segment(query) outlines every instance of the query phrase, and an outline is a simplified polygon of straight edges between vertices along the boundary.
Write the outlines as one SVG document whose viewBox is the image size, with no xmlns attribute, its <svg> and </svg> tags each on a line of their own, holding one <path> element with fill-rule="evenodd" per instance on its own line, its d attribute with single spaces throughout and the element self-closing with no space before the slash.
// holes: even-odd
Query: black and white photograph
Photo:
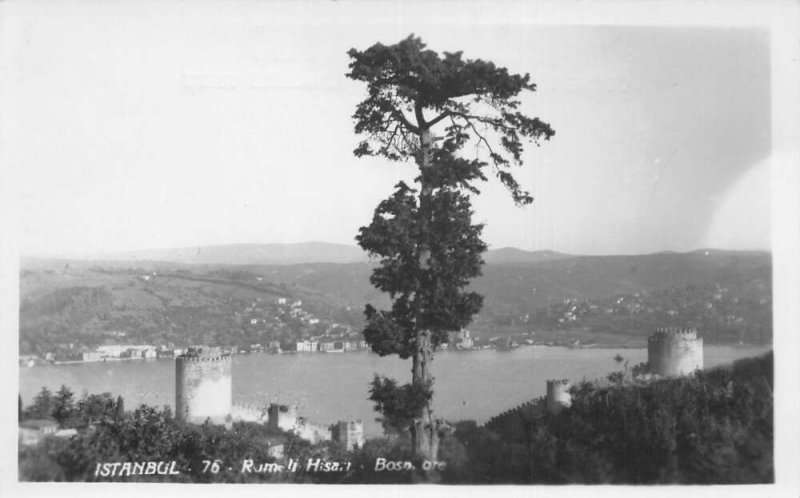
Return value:
<svg viewBox="0 0 800 498">
<path fill-rule="evenodd" d="M 181 484 L 292 485 L 304 490 L 365 483 L 394 494 L 419 489 L 552 490 L 568 485 L 623 485 L 644 491 L 671 485 L 732 485 L 729 491 L 798 496 L 798 431 L 800 372 L 798 165 L 798 4 L 794 2 L 661 2 L 385 1 L 0 1 L 0 205 L 2 209 L 2 316 L 4 399 L 2 485 L 11 495 L 66 491 L 72 483 L 139 484 Z M 252 486 L 225 486 L 225 493 Z"/>
</svg>

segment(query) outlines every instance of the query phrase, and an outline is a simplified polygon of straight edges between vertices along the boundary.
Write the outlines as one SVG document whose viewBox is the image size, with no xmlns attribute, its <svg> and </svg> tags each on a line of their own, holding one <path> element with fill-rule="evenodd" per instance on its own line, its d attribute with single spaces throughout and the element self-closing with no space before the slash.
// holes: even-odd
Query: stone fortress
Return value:
<svg viewBox="0 0 800 498">
<path fill-rule="evenodd" d="M 685 376 L 703 368 L 703 339 L 697 336 L 697 330 L 693 328 L 658 328 L 648 339 L 648 353 L 647 372 L 634 378 L 638 382 L 646 382 L 670 377 Z M 568 379 L 548 379 L 546 395 L 544 399 L 545 408 L 552 414 L 557 414 L 572 405 L 570 390 L 571 384 Z M 530 415 L 536 413 L 539 400 L 532 400 L 505 411 L 486 422 L 485 427 L 503 427 L 522 413 Z"/>
<path fill-rule="evenodd" d="M 322 441 L 338 441 L 349 451 L 364 444 L 363 425 L 361 421 L 341 421 L 328 426 L 315 424 L 300 416 L 296 406 L 271 404 L 267 407 L 232 404 L 232 394 L 231 355 L 217 348 L 190 348 L 185 354 L 176 358 L 176 417 L 185 422 L 201 424 L 208 419 L 215 424 L 224 424 L 229 428 L 234 421 L 244 421 L 264 423 L 273 428 L 293 433 L 315 444 Z M 648 339 L 648 351 L 647 374 L 636 379 L 643 381 L 687 375 L 703 368 L 703 339 L 697 336 L 697 330 L 693 328 L 658 328 Z M 570 383 L 568 379 L 548 379 L 545 405 L 548 411 L 555 414 L 571 406 Z M 494 417 L 489 423 L 494 423 L 520 409 L 532 409 L 533 401 Z"/>
<path fill-rule="evenodd" d="M 232 356 L 220 348 L 190 347 L 185 354 L 176 357 L 176 418 L 184 423 L 201 424 L 208 420 L 212 423 L 230 428 L 235 421 L 263 423 L 274 429 L 278 429 L 292 433 L 315 444 L 324 441 L 335 441 L 340 443 L 349 451 L 364 445 L 363 423 L 359 420 L 353 421 L 341 421 L 329 426 L 315 424 L 298 415 L 297 407 L 273 404 L 268 407 L 240 404 L 233 404 L 232 399 Z"/>
<path fill-rule="evenodd" d="M 703 339 L 697 336 L 697 330 L 693 328 L 658 328 L 648 339 L 648 352 L 647 373 L 640 380 L 647 380 L 688 375 L 703 368 Z M 571 397 L 569 393 L 570 382 L 566 380 L 547 380 L 547 392 L 545 400 L 547 409 L 552 413 L 557 413 L 567 407 L 571 406 Z"/>
<path fill-rule="evenodd" d="M 178 419 L 184 422 L 202 424 L 207 418 L 214 424 L 225 424 L 229 426 L 232 421 L 232 376 L 231 372 L 232 356 L 219 348 L 192 347 L 186 353 L 177 357 L 175 362 L 176 370 L 176 401 L 175 414 Z"/>
<path fill-rule="evenodd" d="M 662 377 L 670 377 L 686 375 L 703 368 L 703 339 L 697 336 L 697 330 L 693 328 L 659 328 L 648 339 L 648 373 Z"/>
</svg>

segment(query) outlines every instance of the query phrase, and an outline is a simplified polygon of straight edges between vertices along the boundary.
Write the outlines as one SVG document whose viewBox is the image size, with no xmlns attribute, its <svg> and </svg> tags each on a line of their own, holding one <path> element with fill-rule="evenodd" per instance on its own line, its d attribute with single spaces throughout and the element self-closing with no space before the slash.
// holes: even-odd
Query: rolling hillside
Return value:
<svg viewBox="0 0 800 498">
<path fill-rule="evenodd" d="M 103 261 L 23 260 L 21 276 L 20 338 L 22 351 L 40 350 L 64 342 L 90 345 L 110 340 L 107 334 L 125 331 L 129 340 L 182 343 L 284 340 L 314 332 L 283 322 L 280 330 L 266 329 L 257 333 L 249 328 L 245 308 L 256 302 L 274 302 L 282 297 L 303 302 L 303 309 L 328 324 L 341 324 L 360 330 L 364 303 L 387 307 L 388 299 L 368 283 L 373 263 L 315 263 L 260 265 L 193 264 L 156 261 Z M 484 307 L 470 328 L 478 334 L 501 335 L 548 329 L 565 338 L 570 330 L 601 331 L 606 342 L 618 336 L 626 345 L 631 338 L 642 341 L 652 324 L 689 324 L 713 330 L 710 339 L 723 342 L 771 340 L 771 255 L 763 252 L 702 251 L 628 256 L 575 256 L 504 249 L 487 253 L 484 275 L 474 281 L 473 288 L 485 297 Z"/>
<path fill-rule="evenodd" d="M 361 248 L 349 245 L 318 242 L 308 242 L 291 244 L 237 244 L 137 251 L 91 258 L 112 261 L 126 261 L 130 262 L 155 261 L 189 264 L 267 265 L 280 265 L 322 262 L 339 263 L 366 262 L 368 258 Z"/>
</svg>

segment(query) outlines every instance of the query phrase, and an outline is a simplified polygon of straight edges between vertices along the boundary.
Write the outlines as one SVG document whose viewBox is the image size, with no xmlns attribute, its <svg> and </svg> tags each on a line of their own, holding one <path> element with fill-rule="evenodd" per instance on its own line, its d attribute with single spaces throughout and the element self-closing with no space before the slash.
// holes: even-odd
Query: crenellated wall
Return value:
<svg viewBox="0 0 800 498">
<path fill-rule="evenodd" d="M 232 398 L 231 355 L 218 348 L 190 348 L 186 353 L 177 357 L 175 361 L 176 369 L 176 404 L 175 413 L 178 420 L 190 423 L 202 424 L 208 419 L 215 424 L 230 424 L 232 420 Z"/>
<path fill-rule="evenodd" d="M 268 407 L 245 404 L 239 404 L 235 403 L 232 407 L 232 418 L 234 422 L 242 421 L 244 422 L 267 423 L 268 419 Z"/>
<path fill-rule="evenodd" d="M 703 368 L 703 339 L 697 336 L 697 330 L 693 328 L 659 328 L 648 339 L 648 372 L 663 377 L 670 377 L 686 375 Z"/>
<path fill-rule="evenodd" d="M 533 413 L 534 409 L 540 402 L 541 398 L 538 399 L 529 401 L 517 406 L 491 418 L 491 419 L 483 425 L 490 429 L 497 427 L 501 427 L 508 423 L 509 420 L 513 418 L 519 418 L 521 415 Z"/>
</svg>

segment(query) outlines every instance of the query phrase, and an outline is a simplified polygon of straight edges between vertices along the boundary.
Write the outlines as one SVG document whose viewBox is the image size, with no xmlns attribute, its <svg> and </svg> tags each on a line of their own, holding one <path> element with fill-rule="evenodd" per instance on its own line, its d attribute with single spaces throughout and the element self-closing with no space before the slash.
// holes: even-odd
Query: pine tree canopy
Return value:
<svg viewBox="0 0 800 498">
<path fill-rule="evenodd" d="M 473 140 L 486 149 L 495 174 L 511 193 L 516 203 L 524 205 L 533 200 L 520 186 L 508 170 L 509 166 L 522 164 L 523 140 L 529 140 L 539 144 L 541 140 L 549 140 L 555 133 L 548 123 L 527 116 L 518 110 L 521 102 L 517 97 L 524 90 L 535 91 L 536 85 L 530 82 L 530 75 L 510 74 L 507 69 L 483 60 L 463 60 L 461 52 L 439 54 L 427 48 L 420 38 L 412 35 L 396 44 L 388 46 L 378 43 L 364 51 L 352 49 L 348 52 L 351 60 L 348 78 L 367 83 L 367 98 L 359 103 L 353 116 L 357 133 L 365 136 L 354 151 L 356 156 L 372 155 L 385 157 L 391 160 L 406 160 L 419 154 L 419 134 L 440 123 L 445 126 L 440 151 L 452 153 L 463 147 L 469 140 Z M 483 167 L 490 163 L 479 161 L 472 166 Z M 426 117 L 426 111 L 433 116 Z"/>
</svg>

